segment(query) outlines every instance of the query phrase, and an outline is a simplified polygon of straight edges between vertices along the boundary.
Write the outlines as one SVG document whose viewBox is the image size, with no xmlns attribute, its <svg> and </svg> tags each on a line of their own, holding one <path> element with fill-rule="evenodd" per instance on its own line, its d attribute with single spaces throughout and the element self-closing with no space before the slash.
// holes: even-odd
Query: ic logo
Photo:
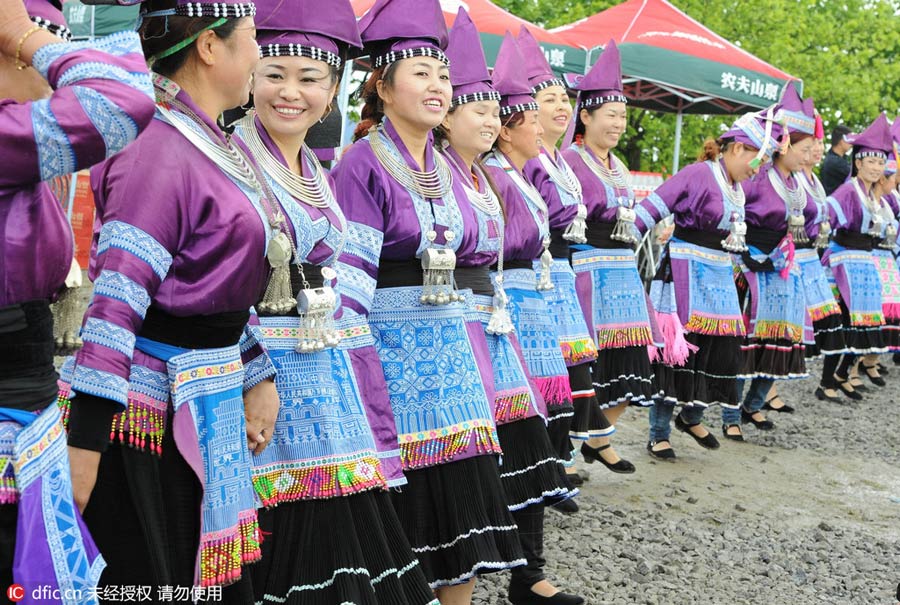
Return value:
<svg viewBox="0 0 900 605">
<path fill-rule="evenodd" d="M 13 584 L 8 587 L 6 592 L 6 596 L 10 601 L 15 603 L 20 601 L 24 598 L 25 594 L 25 590 L 23 586 L 18 584 Z"/>
</svg>

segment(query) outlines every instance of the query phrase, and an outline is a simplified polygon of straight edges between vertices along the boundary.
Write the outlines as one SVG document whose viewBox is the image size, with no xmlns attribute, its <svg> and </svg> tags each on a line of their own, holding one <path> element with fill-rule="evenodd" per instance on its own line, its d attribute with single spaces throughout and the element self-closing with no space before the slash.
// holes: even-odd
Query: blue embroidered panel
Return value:
<svg viewBox="0 0 900 605">
<path fill-rule="evenodd" d="M 78 365 L 75 369 L 72 380 L 72 388 L 76 391 L 108 399 L 127 406 L 128 381 L 112 373 Z"/>
<path fill-rule="evenodd" d="M 474 419 L 491 419 L 492 414 L 463 318 L 463 307 L 457 303 L 436 307 L 425 307 L 419 303 L 421 288 L 388 288 L 377 291 L 373 310 L 369 318 L 382 364 L 399 433 L 404 434 L 437 429 Z"/>
<path fill-rule="evenodd" d="M 370 264 L 376 266 L 379 264 L 379 257 L 383 241 L 383 233 L 367 225 L 352 221 L 348 223 L 348 232 L 344 250 L 347 253 L 357 257 Z"/>
<path fill-rule="evenodd" d="M 77 167 L 75 154 L 67 135 L 60 126 L 50 106 L 50 99 L 42 99 L 31 104 L 31 118 L 37 151 L 41 177 L 43 181 L 73 173 Z"/>
<path fill-rule="evenodd" d="M 103 270 L 94 285 L 93 296 L 105 296 L 125 303 L 139 316 L 143 319 L 151 301 L 150 297 L 144 288 L 123 274 L 115 271 Z"/>
<path fill-rule="evenodd" d="M 172 262 L 172 257 L 166 249 L 155 239 L 147 233 L 139 228 L 120 221 L 112 221 L 103 225 L 99 238 L 97 252 L 98 256 L 111 248 L 116 248 L 126 251 L 147 263 L 160 279 L 164 279 Z"/>
<path fill-rule="evenodd" d="M 92 343 L 104 346 L 131 358 L 134 350 L 135 336 L 133 332 L 106 320 L 89 317 L 82 329 L 81 336 L 85 343 Z"/>
<path fill-rule="evenodd" d="M 78 86 L 73 88 L 74 93 L 97 131 L 102 135 L 106 148 L 106 158 L 110 157 L 121 150 L 137 137 L 138 131 L 137 125 L 131 117 L 102 94 L 90 88 Z"/>
</svg>

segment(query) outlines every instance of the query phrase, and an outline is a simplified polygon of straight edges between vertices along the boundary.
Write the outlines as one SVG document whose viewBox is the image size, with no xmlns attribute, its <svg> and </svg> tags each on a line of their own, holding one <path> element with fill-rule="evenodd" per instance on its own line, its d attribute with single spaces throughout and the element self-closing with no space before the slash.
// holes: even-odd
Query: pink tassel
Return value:
<svg viewBox="0 0 900 605">
<path fill-rule="evenodd" d="M 651 363 L 657 362 L 660 358 L 660 348 L 654 345 L 647 345 L 647 350 L 649 359 Z"/>
<path fill-rule="evenodd" d="M 823 121 L 820 115 L 816 112 L 815 119 L 815 133 L 814 135 L 816 139 L 820 140 L 824 139 L 824 128 Z"/>
<path fill-rule="evenodd" d="M 663 362 L 667 365 L 672 366 L 681 366 L 685 364 L 691 353 L 696 352 L 698 347 L 686 341 L 684 329 L 676 313 L 663 313 L 657 312 L 657 320 L 665 342 L 665 346 L 662 355 Z"/>
<path fill-rule="evenodd" d="M 795 248 L 792 235 L 789 232 L 781 243 L 782 250 L 784 251 L 786 246 L 786 255 L 785 253 L 786 260 L 784 268 L 782 268 L 779 274 L 782 279 L 788 279 L 790 271 L 794 264 L 795 256 Z"/>
</svg>

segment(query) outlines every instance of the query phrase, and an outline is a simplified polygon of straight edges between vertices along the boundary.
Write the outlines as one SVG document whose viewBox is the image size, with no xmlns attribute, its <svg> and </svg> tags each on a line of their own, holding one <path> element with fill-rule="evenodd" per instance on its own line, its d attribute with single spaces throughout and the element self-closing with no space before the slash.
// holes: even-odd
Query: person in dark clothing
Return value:
<svg viewBox="0 0 900 605">
<path fill-rule="evenodd" d="M 851 143 L 847 141 L 846 136 L 852 132 L 846 125 L 839 125 L 834 128 L 831 137 L 831 146 L 824 159 L 820 172 L 820 178 L 826 194 L 829 195 L 845 182 L 850 173 L 850 162 L 845 156 L 852 147 Z"/>
</svg>

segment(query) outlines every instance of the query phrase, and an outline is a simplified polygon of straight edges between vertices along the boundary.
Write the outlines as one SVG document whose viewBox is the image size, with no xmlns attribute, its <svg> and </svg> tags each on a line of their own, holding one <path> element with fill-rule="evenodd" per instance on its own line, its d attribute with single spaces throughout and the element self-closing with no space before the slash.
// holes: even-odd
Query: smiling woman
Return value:
<svg viewBox="0 0 900 605">
<path fill-rule="evenodd" d="M 344 155 L 333 171 L 338 199 L 349 223 L 348 254 L 354 258 L 338 270 L 347 309 L 367 315 L 387 382 L 407 486 L 392 497 L 406 535 L 441 603 L 456 605 L 470 603 L 475 575 L 508 568 L 522 562 L 514 522 L 506 506 L 497 460 L 500 449 L 493 413 L 494 393 L 490 358 L 474 295 L 493 293 L 488 266 L 496 260 L 499 234 L 495 217 L 491 230 L 487 214 L 474 212 L 465 183 L 454 174 L 447 159 L 434 149 L 432 130 L 446 121 L 452 94 L 446 49 L 448 33 L 438 0 L 378 0 L 360 22 L 362 39 L 375 69 L 365 87 L 364 122 L 356 133 L 361 137 Z M 447 119 L 451 130 L 462 114 Z"/>
</svg>

